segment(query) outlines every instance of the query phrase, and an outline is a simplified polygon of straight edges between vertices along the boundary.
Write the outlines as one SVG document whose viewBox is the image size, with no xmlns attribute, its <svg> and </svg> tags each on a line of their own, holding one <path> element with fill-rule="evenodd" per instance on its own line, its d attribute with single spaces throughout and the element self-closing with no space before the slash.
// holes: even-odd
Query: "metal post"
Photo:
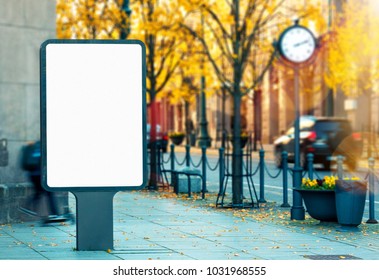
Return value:
<svg viewBox="0 0 379 280">
<path fill-rule="evenodd" d="M 261 203 L 266 203 L 266 201 L 264 195 L 264 175 L 265 167 L 264 169 L 265 164 L 264 162 L 265 152 L 262 148 L 259 152 L 260 162 L 259 160 L 260 168 L 260 197 L 258 202 Z"/>
<path fill-rule="evenodd" d="M 366 223 L 373 224 L 377 224 L 378 222 L 375 218 L 375 181 L 374 166 L 375 162 L 374 158 L 369 158 L 369 218 L 366 222 Z"/>
<path fill-rule="evenodd" d="M 337 157 L 337 174 L 338 178 L 342 180 L 343 178 L 343 173 L 344 175 L 343 169 L 343 165 L 344 157 L 340 155 L 338 156 Z"/>
<path fill-rule="evenodd" d="M 224 153 L 224 148 L 222 147 L 220 148 L 219 149 L 219 194 L 217 195 L 221 195 L 223 191 L 223 185 L 225 174 L 225 170 Z"/>
<path fill-rule="evenodd" d="M 287 151 L 283 151 L 282 154 L 282 163 L 283 181 L 283 202 L 281 206 L 282 207 L 290 207 L 290 205 L 288 202 L 288 155 Z"/>
<path fill-rule="evenodd" d="M 294 190 L 300 189 L 302 177 L 302 168 L 300 164 L 300 120 L 299 97 L 299 67 L 295 65 L 294 70 L 294 80 L 295 102 L 295 132 L 294 130 L 295 138 L 295 164 L 293 170 L 293 205 L 291 209 L 291 219 L 300 220 L 305 220 L 305 207 L 304 209 L 301 193 Z"/>
<path fill-rule="evenodd" d="M 175 170 L 175 146 L 176 145 L 172 144 L 170 146 L 170 168 L 172 171 Z M 174 183 L 174 177 L 172 172 L 171 174 L 171 184 L 173 187 Z"/>
<path fill-rule="evenodd" d="M 313 167 L 314 155 L 312 153 L 308 153 L 306 157 L 307 158 L 307 162 L 308 174 L 310 180 L 313 180 Z"/>
<path fill-rule="evenodd" d="M 188 189 L 188 196 L 190 199 L 191 195 L 191 180 L 190 176 L 191 178 L 190 174 L 187 174 Z"/>
<path fill-rule="evenodd" d="M 185 148 L 186 153 L 185 154 L 186 162 L 186 166 L 189 167 L 190 167 L 190 145 L 186 145 Z"/>
<path fill-rule="evenodd" d="M 202 146 L 202 165 L 202 199 L 206 198 L 205 197 L 205 192 L 207 192 L 206 185 L 206 170 L 207 164 L 206 151 L 207 147 L 206 146 Z"/>
<path fill-rule="evenodd" d="M 158 166 L 157 171 L 157 179 L 158 177 L 157 183 L 162 182 L 162 180 L 160 179 L 162 179 L 161 158 L 162 153 L 160 143 L 157 143 L 157 168 Z"/>
<path fill-rule="evenodd" d="M 201 147 L 205 146 L 210 148 L 211 144 L 211 140 L 208 133 L 208 123 L 206 115 L 206 97 L 205 92 L 206 82 L 205 78 L 204 73 L 202 73 L 201 80 L 200 104 L 200 121 L 199 126 L 200 128 L 198 140 L 198 146 Z M 204 27 L 204 17 L 202 12 L 201 14 L 201 22 L 202 30 Z M 201 65 L 202 70 L 204 66 L 204 61 L 202 60 Z"/>
</svg>

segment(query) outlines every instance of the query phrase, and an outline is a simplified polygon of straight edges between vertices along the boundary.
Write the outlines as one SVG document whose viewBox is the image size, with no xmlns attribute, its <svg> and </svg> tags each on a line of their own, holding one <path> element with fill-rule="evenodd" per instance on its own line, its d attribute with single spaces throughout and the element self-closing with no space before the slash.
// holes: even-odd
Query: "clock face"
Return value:
<svg viewBox="0 0 379 280">
<path fill-rule="evenodd" d="M 286 59 L 292 62 L 297 63 L 301 63 L 306 61 L 311 58 L 315 50 L 316 46 L 315 39 L 313 35 L 308 29 L 301 26 L 295 26 L 290 28 L 283 32 L 279 40 L 279 49 L 282 56 Z"/>
</svg>

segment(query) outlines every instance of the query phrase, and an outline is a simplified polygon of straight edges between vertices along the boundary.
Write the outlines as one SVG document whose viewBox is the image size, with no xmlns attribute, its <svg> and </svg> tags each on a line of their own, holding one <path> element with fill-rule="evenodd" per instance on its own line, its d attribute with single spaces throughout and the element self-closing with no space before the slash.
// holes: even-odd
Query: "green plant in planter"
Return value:
<svg viewBox="0 0 379 280">
<path fill-rule="evenodd" d="M 303 178 L 302 181 L 301 189 L 308 190 L 334 190 L 336 186 L 336 181 L 340 179 L 336 176 L 326 176 L 322 179 L 314 179 L 312 180 L 308 178 Z M 359 177 L 355 177 L 347 178 L 349 177 L 345 177 L 341 180 L 344 181 L 359 181 L 360 179 Z"/>
<path fill-rule="evenodd" d="M 334 192 L 336 177 L 332 176 L 326 176 L 322 179 L 315 179 L 303 178 L 302 181 L 301 189 L 294 190 L 300 192 L 304 201 L 307 210 L 309 215 L 313 218 L 325 222 L 336 222 L 337 218 L 335 198 L 335 192 Z"/>
<path fill-rule="evenodd" d="M 315 219 L 322 221 L 333 222 L 340 222 L 339 213 L 343 212 L 338 208 L 347 209 L 352 209 L 352 206 L 346 207 L 347 198 L 340 198 L 339 192 L 337 190 L 340 184 L 344 182 L 360 182 L 358 177 L 347 178 L 343 178 L 343 180 L 338 180 L 338 177 L 334 176 L 326 176 L 322 179 L 315 179 L 303 178 L 302 181 L 301 189 L 295 190 L 301 193 L 304 200 L 305 205 L 310 216 Z M 338 205 L 342 205 L 341 207 Z"/>
<path fill-rule="evenodd" d="M 183 132 L 170 132 L 168 136 L 171 138 L 184 137 L 185 135 L 185 133 Z"/>
<path fill-rule="evenodd" d="M 301 188 L 305 190 L 333 190 L 335 189 L 336 181 L 338 178 L 339 177 L 331 176 L 326 176 L 322 179 L 314 179 L 312 180 L 308 178 L 303 178 Z"/>
</svg>

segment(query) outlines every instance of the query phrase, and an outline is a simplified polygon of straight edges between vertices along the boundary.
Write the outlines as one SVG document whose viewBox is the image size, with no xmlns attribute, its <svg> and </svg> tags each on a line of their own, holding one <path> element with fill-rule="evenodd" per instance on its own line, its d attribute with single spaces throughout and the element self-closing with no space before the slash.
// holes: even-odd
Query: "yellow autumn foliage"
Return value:
<svg viewBox="0 0 379 280">
<path fill-rule="evenodd" d="M 330 35 L 328 46 L 328 61 L 329 71 L 325 76 L 325 80 L 328 85 L 335 90 L 339 87 L 348 97 L 356 97 L 365 93 L 368 89 L 372 88 L 379 75 L 379 48 L 377 47 L 379 40 L 379 19 L 373 12 L 368 5 L 363 5 L 355 1 L 350 1 L 344 5 L 343 10 L 339 18 L 337 18 L 332 30 L 334 32 Z"/>
</svg>

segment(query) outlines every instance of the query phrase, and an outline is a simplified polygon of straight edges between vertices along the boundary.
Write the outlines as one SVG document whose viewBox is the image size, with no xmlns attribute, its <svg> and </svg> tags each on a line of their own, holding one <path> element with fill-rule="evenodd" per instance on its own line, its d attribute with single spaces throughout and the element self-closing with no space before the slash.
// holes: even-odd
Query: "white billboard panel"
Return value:
<svg viewBox="0 0 379 280">
<path fill-rule="evenodd" d="M 41 46 L 41 106 L 42 180 L 45 188 L 50 189 L 108 188 L 143 187 L 146 180 L 146 126 L 145 109 L 146 105 L 145 94 L 145 47 L 140 41 L 77 40 L 48 40 Z"/>
</svg>

